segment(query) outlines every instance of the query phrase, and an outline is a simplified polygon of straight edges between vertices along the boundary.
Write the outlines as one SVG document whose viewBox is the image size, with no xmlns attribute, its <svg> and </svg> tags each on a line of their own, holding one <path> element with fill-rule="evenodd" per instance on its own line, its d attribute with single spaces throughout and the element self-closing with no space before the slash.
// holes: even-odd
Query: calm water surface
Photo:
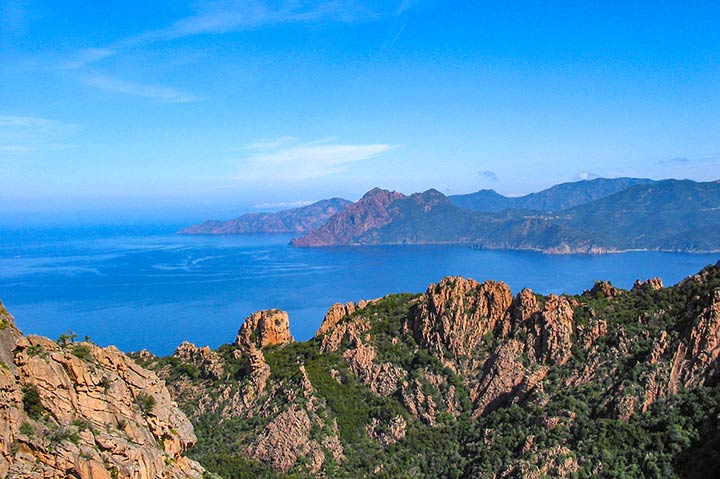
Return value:
<svg viewBox="0 0 720 479">
<path fill-rule="evenodd" d="M 181 236 L 173 234 L 178 225 L 166 227 L 136 228 L 121 227 L 48 229 L 29 231 L 0 231 L 0 296 L 23 331 L 55 338 L 70 329 L 83 338 L 86 334 L 100 345 L 114 344 L 126 351 L 146 348 L 158 354 L 169 354 L 183 340 L 214 347 L 232 341 L 245 316 L 256 310 L 277 307 L 289 311 L 292 331 L 297 339 L 310 339 L 330 304 L 377 297 L 393 292 L 419 292 L 446 275 L 460 275 L 481 280 L 490 279 L 506 281 L 515 293 L 525 286 L 541 293 L 578 293 L 591 287 L 595 280 L 606 279 L 621 287 L 630 288 L 635 279 L 659 276 L 669 285 L 720 259 L 718 254 L 698 255 L 642 252 L 611 255 L 548 255 L 527 252 L 479 251 L 463 246 L 394 246 L 300 249 L 288 247 L 289 235 L 216 236 Z"/>
</svg>

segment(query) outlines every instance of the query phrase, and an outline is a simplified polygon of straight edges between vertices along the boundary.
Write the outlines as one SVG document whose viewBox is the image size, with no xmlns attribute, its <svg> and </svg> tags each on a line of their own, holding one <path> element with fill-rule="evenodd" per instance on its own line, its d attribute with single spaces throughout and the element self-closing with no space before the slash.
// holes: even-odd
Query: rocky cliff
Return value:
<svg viewBox="0 0 720 479">
<path fill-rule="evenodd" d="M 505 283 L 447 276 L 418 294 L 396 294 L 373 300 L 332 305 L 313 340 L 297 343 L 290 335 L 288 314 L 276 309 L 250 314 L 240 326 L 236 340 L 214 350 L 184 342 L 171 357 L 157 357 L 145 351 L 128 358 L 114 348 L 20 335 L 11 316 L 0 307 L 0 356 L 0 477 L 199 477 L 203 472 L 197 461 L 218 477 L 458 477 L 518 478 L 523 477 L 613 477 L 686 478 L 715 477 L 720 471 L 717 449 L 720 442 L 720 262 L 668 288 L 657 278 L 636 282 L 631 291 L 600 281 L 580 295 L 540 295 L 526 288 L 514 295 Z"/>
<path fill-rule="evenodd" d="M 539 295 L 525 288 L 514 296 L 505 283 L 449 277 L 429 286 L 424 293 L 393 295 L 371 301 L 332 305 L 313 340 L 306 342 L 292 342 L 285 313 L 277 311 L 258 312 L 246 319 L 234 344 L 214 350 L 183 344 L 172 358 L 145 358 L 145 364 L 167 380 L 172 394 L 196 425 L 200 439 L 193 456 L 217 473 L 231 478 L 233 464 L 260 476 L 291 474 L 310 477 L 617 477 L 632 464 L 638 477 L 698 477 L 720 468 L 711 451 L 720 441 L 720 430 L 713 419 L 720 410 L 720 262 L 668 289 L 657 278 L 637 283 L 630 292 L 601 281 L 580 295 Z"/>
<path fill-rule="evenodd" d="M 40 478 L 71 477 L 83 479 L 131 478 L 136 479 L 175 478 L 200 478 L 205 470 L 183 454 L 196 442 L 193 427 L 187 418 L 176 406 L 162 380 L 113 347 L 102 348 L 86 342 L 74 343 L 66 340 L 59 343 L 37 336 L 23 337 L 13 324 L 11 316 L 0 306 L 0 416 L 0 477 L 17 478 Z"/>
</svg>

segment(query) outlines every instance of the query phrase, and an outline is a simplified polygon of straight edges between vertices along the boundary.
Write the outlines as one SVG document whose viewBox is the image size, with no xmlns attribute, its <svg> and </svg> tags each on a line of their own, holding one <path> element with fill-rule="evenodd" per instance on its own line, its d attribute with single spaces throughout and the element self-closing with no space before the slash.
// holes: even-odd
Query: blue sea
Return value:
<svg viewBox="0 0 720 479">
<path fill-rule="evenodd" d="M 420 292 L 447 275 L 506 281 L 515 293 L 525 286 L 541 293 L 579 293 L 591 287 L 596 280 L 606 279 L 621 287 L 630 288 L 634 280 L 660 276 L 668 286 L 720 259 L 719 254 L 684 254 L 637 252 L 607 255 L 547 255 L 533 252 L 483 251 L 460 245 L 350 247 L 303 249 L 289 247 L 289 235 L 209 236 L 184 236 L 173 234 L 181 225 L 145 227 L 74 227 L 0 231 L 0 299 L 15 317 L 18 327 L 25 332 L 56 338 L 69 329 L 102 345 L 114 344 L 126 352 L 145 348 L 157 354 L 170 354 L 182 340 L 213 347 L 232 341 L 245 316 L 258 309 L 279 308 L 289 312 L 293 336 L 301 340 L 310 339 L 332 303 L 374 298 L 397 292 Z"/>
</svg>

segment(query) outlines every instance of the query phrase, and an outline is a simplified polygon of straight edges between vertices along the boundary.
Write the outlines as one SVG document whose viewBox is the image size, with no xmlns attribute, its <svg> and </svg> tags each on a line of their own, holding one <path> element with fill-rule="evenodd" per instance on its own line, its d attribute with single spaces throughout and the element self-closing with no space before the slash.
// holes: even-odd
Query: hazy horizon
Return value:
<svg viewBox="0 0 720 479">
<path fill-rule="evenodd" d="M 339 195 L 288 202 L 284 201 L 273 202 L 271 197 L 266 201 L 255 203 L 229 198 L 218 197 L 200 202 L 193 203 L 187 198 L 164 197 L 150 201 L 145 198 L 136 199 L 134 203 L 119 205 L 112 202 L 95 201 L 78 203 L 79 206 L 69 208 L 65 205 L 54 208 L 28 209 L 27 205 L 19 203 L 17 209 L 0 210 L 0 229 L 46 226 L 51 228 L 66 226 L 101 226 L 106 225 L 143 226 L 177 227 L 201 222 L 209 219 L 222 220 L 233 219 L 246 213 L 275 212 L 305 206 L 321 200 L 336 197 L 354 201 L 359 200 L 372 186 L 355 195 Z M 668 180 L 692 180 L 688 178 L 650 178 L 657 181 Z M 572 179 L 566 183 L 595 180 L 602 177 L 583 179 Z M 528 191 L 522 194 L 504 195 L 510 197 L 518 197 L 543 190 Z M 479 190 L 454 193 L 460 195 L 478 192 Z M 422 191 L 399 191 L 407 195 Z M 493 188 L 481 188 L 481 190 L 492 190 L 502 194 Z M 386 187 L 391 191 L 397 188 Z M 720 181 L 720 179 L 711 179 L 710 181 Z"/>
</svg>

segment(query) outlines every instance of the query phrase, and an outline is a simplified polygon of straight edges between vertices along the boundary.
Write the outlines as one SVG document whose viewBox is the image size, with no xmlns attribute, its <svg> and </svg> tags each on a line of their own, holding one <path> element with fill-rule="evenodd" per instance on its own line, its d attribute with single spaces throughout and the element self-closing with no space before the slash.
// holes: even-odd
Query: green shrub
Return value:
<svg viewBox="0 0 720 479">
<path fill-rule="evenodd" d="M 77 444 L 79 440 L 79 435 L 69 427 L 60 427 L 51 430 L 47 435 L 48 440 L 51 445 L 56 445 L 68 440 L 75 444 Z"/>
<path fill-rule="evenodd" d="M 60 337 L 56 340 L 57 344 L 63 347 L 67 345 L 68 343 L 72 343 L 77 338 L 77 334 L 70 330 L 60 335 Z"/>
<path fill-rule="evenodd" d="M 30 418 L 37 419 L 42 416 L 45 411 L 45 409 L 42 404 L 38 390 L 36 386 L 32 384 L 27 384 L 22 387 L 23 399 L 23 407 Z"/>
<path fill-rule="evenodd" d="M 135 399 L 135 403 L 139 408 L 144 415 L 148 415 L 153 409 L 156 403 L 155 397 L 145 392 L 141 392 Z"/>
<path fill-rule="evenodd" d="M 28 422 L 24 422 L 21 426 L 19 430 L 19 432 L 25 435 L 26 436 L 31 436 L 34 434 L 34 430 L 33 426 L 29 423 Z"/>
<path fill-rule="evenodd" d="M 35 344 L 26 348 L 26 353 L 31 357 L 42 355 L 44 352 L 44 348 L 39 344 Z"/>
<path fill-rule="evenodd" d="M 107 392 L 111 386 L 111 382 L 109 378 L 105 376 L 99 381 L 98 385 L 103 388 L 104 391 Z"/>
<path fill-rule="evenodd" d="M 92 347 L 86 344 L 78 344 L 72 346 L 71 353 L 80 359 L 84 360 L 88 360 L 93 359 L 92 351 Z"/>
</svg>

